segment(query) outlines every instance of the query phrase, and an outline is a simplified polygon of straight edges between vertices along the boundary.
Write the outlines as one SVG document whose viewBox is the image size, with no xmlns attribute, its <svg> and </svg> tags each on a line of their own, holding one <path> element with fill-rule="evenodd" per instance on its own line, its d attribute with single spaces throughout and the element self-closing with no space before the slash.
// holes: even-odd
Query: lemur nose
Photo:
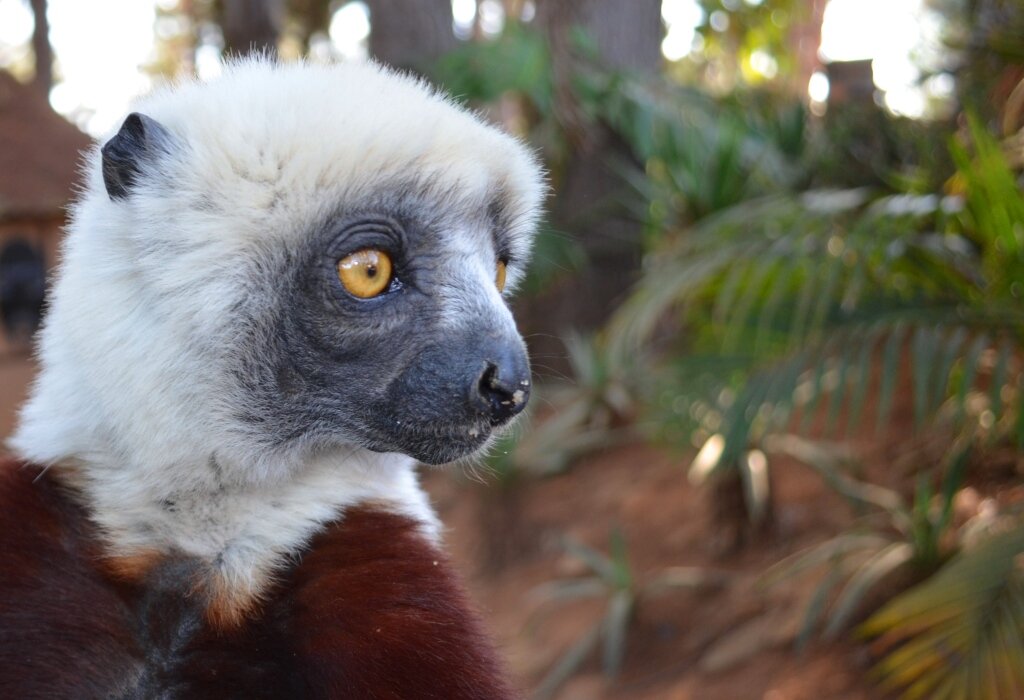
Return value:
<svg viewBox="0 0 1024 700">
<path fill-rule="evenodd" d="M 507 361 L 500 364 L 488 361 L 477 382 L 478 396 L 489 415 L 490 423 L 495 426 L 505 423 L 524 409 L 529 398 L 531 386 L 529 369 L 523 362 Z"/>
</svg>

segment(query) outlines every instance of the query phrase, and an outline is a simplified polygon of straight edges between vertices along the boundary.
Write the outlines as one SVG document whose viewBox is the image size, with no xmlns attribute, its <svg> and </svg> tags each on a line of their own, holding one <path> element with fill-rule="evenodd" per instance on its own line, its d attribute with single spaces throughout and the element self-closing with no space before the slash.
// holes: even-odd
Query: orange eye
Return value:
<svg viewBox="0 0 1024 700">
<path fill-rule="evenodd" d="M 348 255 L 339 261 L 337 267 L 339 278 L 346 290 L 354 296 L 364 299 L 372 298 L 386 291 L 392 278 L 393 265 L 390 257 L 382 251 L 374 249 L 364 249 Z"/>
<path fill-rule="evenodd" d="M 506 277 L 507 267 L 506 262 L 502 260 L 498 260 L 496 270 L 496 274 L 495 283 L 500 294 L 504 290 L 506 282 Z"/>
</svg>

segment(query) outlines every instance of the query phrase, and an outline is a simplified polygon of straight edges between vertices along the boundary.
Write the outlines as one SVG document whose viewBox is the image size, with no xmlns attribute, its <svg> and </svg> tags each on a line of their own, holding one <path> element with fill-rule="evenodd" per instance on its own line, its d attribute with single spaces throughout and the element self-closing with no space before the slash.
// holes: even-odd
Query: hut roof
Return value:
<svg viewBox="0 0 1024 700">
<path fill-rule="evenodd" d="M 89 146 L 90 138 L 53 111 L 44 96 L 30 86 L 21 84 L 5 71 L 0 70 L 0 220 L 52 217 L 60 214 L 71 196 L 77 179 L 81 151 Z"/>
</svg>

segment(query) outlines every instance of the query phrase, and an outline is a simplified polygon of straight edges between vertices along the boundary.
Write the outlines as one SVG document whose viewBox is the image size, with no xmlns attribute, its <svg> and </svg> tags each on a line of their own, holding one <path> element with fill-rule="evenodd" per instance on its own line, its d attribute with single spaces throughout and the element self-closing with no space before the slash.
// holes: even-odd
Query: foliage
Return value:
<svg viewBox="0 0 1024 700">
<path fill-rule="evenodd" d="M 930 67 L 932 72 L 944 72 L 954 75 L 957 95 L 961 104 L 980 113 L 986 118 L 995 118 L 1004 107 L 1014 84 L 1019 81 L 1024 63 L 1024 8 L 1018 0 L 928 0 L 927 4 L 940 13 L 943 20 L 943 59 Z"/>
<path fill-rule="evenodd" d="M 664 419 L 725 437 L 720 463 L 731 464 L 749 445 L 787 427 L 797 413 L 805 430 L 814 419 L 826 435 L 835 434 L 843 416 L 849 432 L 859 425 L 870 388 L 876 386 L 876 426 L 883 427 L 888 420 L 906 357 L 917 425 L 937 417 L 958 423 L 969 420 L 1024 441 L 1018 407 L 1022 374 L 1018 353 L 1024 319 L 1019 302 L 1020 259 L 1024 251 L 1024 198 L 993 140 L 976 124 L 972 131 L 974 155 L 954 144 L 963 196 L 881 194 L 864 189 L 776 195 L 741 203 L 703 220 L 658 249 L 632 298 L 617 312 L 609 334 L 614 342 L 638 346 L 654 340 L 668 317 L 683 328 L 666 360 L 675 381 L 663 387 L 655 404 L 673 409 Z"/>
<path fill-rule="evenodd" d="M 891 601 L 861 627 L 861 634 L 878 638 L 874 646 L 885 653 L 875 669 L 875 676 L 887 690 L 900 690 L 902 698 L 947 698 L 951 700 L 985 699 L 992 700 L 1024 696 L 1024 569 L 1021 565 L 1021 556 L 1024 552 L 1024 525 L 1018 520 L 1013 527 L 981 539 L 959 554 L 932 578 Z"/>
<path fill-rule="evenodd" d="M 696 63 L 706 81 L 721 88 L 732 88 L 742 82 L 755 83 L 780 76 L 787 76 L 796 70 L 798 57 L 794 55 L 792 31 L 794 26 L 807 20 L 808 3 L 797 0 L 770 0 L 754 3 L 731 0 L 697 0 L 702 10 L 701 20 L 697 26 L 701 50 L 696 56 L 692 55 L 687 59 Z M 767 72 L 756 70 L 752 57 L 761 53 L 770 67 Z"/>
<path fill-rule="evenodd" d="M 694 89 L 626 83 L 612 79 L 605 87 L 601 101 L 601 116 L 627 140 L 644 167 L 644 173 L 624 172 L 649 208 L 647 214 L 649 229 L 659 233 L 695 222 L 729 207 L 800 182 L 805 176 L 799 158 L 805 142 L 806 114 L 800 103 L 786 102 L 766 110 L 762 99 L 749 100 L 762 105 L 761 110 L 749 109 L 747 99 L 716 100 Z M 638 218 L 644 218 L 644 212 L 637 211 Z"/>
<path fill-rule="evenodd" d="M 668 422 L 688 425 L 715 447 L 718 468 L 736 469 L 753 444 L 768 453 L 787 451 L 814 465 L 838 492 L 871 511 L 851 530 L 782 563 L 768 578 L 826 565 L 828 570 L 810 601 L 800 638 L 804 644 L 821 625 L 826 636 L 835 636 L 889 587 L 927 579 L 878 615 L 865 629 L 882 635 L 889 652 L 878 667 L 887 687 L 904 689 L 907 697 L 958 697 L 1015 697 L 1019 660 L 996 642 L 1021 633 L 1019 572 L 1012 562 L 1019 550 L 981 545 L 946 563 L 985 524 L 976 519 L 955 527 L 950 516 L 969 447 L 1008 439 L 1024 446 L 1021 285 L 1021 257 L 1024 253 L 1024 195 L 1001 147 L 975 119 L 968 119 L 970 144 L 955 140 L 949 148 L 958 171 L 947 185 L 950 195 L 905 195 L 862 189 L 775 195 L 737 205 L 704 219 L 662 247 L 634 295 L 617 316 L 610 336 L 626 343 L 656 338 L 667 317 L 689 333 L 669 336 L 667 362 L 677 380 L 661 389 Z M 857 434 L 871 396 L 876 431 L 885 427 L 902 386 L 909 386 L 915 426 L 939 425 L 955 447 L 937 495 L 923 474 L 910 503 L 895 491 L 858 481 L 841 469 L 835 448 L 813 450 L 786 431 L 795 428 L 823 435 Z M 982 600 L 971 601 L 962 582 L 972 575 L 982 576 Z"/>
<path fill-rule="evenodd" d="M 568 537 L 562 542 L 565 549 L 584 563 L 594 575 L 584 578 L 551 583 L 533 592 L 536 596 L 548 600 L 569 600 L 603 596 L 608 600 L 605 612 L 591 629 L 585 632 L 555 665 L 538 687 L 536 695 L 537 699 L 550 697 L 577 669 L 602 640 L 602 667 L 609 677 L 616 675 L 624 657 L 626 633 L 636 601 L 634 577 L 628 561 L 625 542 L 620 531 L 613 531 L 608 556 Z"/>
<path fill-rule="evenodd" d="M 920 474 L 912 502 L 907 503 L 899 492 L 859 480 L 848 473 L 837 450 L 790 435 L 771 440 L 772 451 L 788 453 L 813 467 L 839 493 L 860 509 L 865 507 L 871 510 L 847 531 L 785 559 L 765 573 L 765 585 L 824 566 L 827 571 L 809 601 L 797 643 L 802 648 L 821 623 L 825 638 L 832 638 L 845 629 L 876 589 L 891 584 L 902 573 L 911 581 L 921 580 L 935 571 L 957 550 L 963 535 L 973 531 L 982 517 L 969 521 L 953 531 L 953 507 L 955 496 L 962 484 L 969 451 L 962 447 L 953 451 L 936 494 L 927 473 Z"/>
<path fill-rule="evenodd" d="M 630 564 L 626 542 L 621 532 L 616 529 L 611 532 L 608 555 L 569 537 L 563 538 L 563 546 L 568 554 L 579 560 L 590 572 L 589 576 L 550 582 L 535 589 L 532 594 L 544 604 L 602 598 L 606 601 L 604 611 L 554 665 L 539 685 L 534 697 L 539 700 L 553 697 L 558 690 L 600 646 L 602 667 L 607 677 L 614 678 L 620 669 L 626 650 L 627 633 L 636 608 L 640 603 L 672 590 L 693 589 L 721 585 L 723 573 L 685 567 L 671 567 L 660 571 L 645 581 L 638 580 Z"/>
<path fill-rule="evenodd" d="M 460 98 L 489 103 L 497 102 L 510 91 L 528 98 L 531 107 L 537 114 L 546 114 L 551 111 L 554 98 L 550 52 L 540 33 L 519 23 L 509 22 L 499 36 L 485 43 L 468 43 L 440 59 L 431 73 L 450 92 Z"/>
</svg>

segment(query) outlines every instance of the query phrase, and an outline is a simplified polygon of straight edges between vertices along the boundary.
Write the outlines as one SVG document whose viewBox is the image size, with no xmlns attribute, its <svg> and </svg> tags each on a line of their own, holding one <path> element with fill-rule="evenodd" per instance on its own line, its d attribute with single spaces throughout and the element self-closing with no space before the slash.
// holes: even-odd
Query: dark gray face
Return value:
<svg viewBox="0 0 1024 700">
<path fill-rule="evenodd" d="M 254 308 L 235 365 L 245 396 L 241 419 L 277 446 L 299 443 L 314 448 L 353 443 L 379 452 L 400 452 L 430 464 L 449 462 L 481 447 L 495 428 L 505 424 L 525 407 L 530 391 L 530 372 L 525 346 L 493 284 L 480 270 L 507 256 L 499 235 L 481 251 L 457 240 L 441 215 L 430 221 L 415 213 L 417 207 L 376 204 L 338 218 L 308 239 L 304 248 L 267 262 L 260 275 L 276 287 L 270 308 Z M 387 252 L 394 264 L 393 278 L 385 293 L 363 300 L 347 292 L 336 273 L 339 259 L 366 248 Z M 482 231 L 493 216 L 480 218 Z"/>
</svg>

